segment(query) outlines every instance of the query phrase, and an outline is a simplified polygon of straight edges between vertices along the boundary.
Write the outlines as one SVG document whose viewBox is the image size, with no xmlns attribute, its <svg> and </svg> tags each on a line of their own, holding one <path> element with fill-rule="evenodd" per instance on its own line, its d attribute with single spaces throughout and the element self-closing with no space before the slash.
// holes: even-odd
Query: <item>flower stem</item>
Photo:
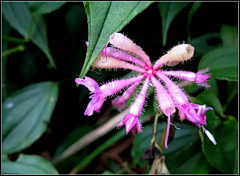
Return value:
<svg viewBox="0 0 240 176">
<path fill-rule="evenodd" d="M 154 146 L 153 145 L 162 153 L 162 149 L 160 148 L 156 142 L 157 127 L 157 125 L 158 119 L 161 114 L 159 111 L 158 111 L 155 116 L 154 122 L 154 126 L 153 135 L 152 137 L 150 146 Z"/>
<path fill-rule="evenodd" d="M 6 56 L 14 53 L 20 51 L 24 51 L 25 49 L 26 48 L 22 45 L 20 45 L 18 46 L 3 52 L 2 54 L 2 58 Z"/>
<path fill-rule="evenodd" d="M 22 44 L 26 43 L 26 41 L 24 39 L 20 38 L 13 37 L 5 35 L 2 35 L 2 39 L 7 42 L 19 43 Z"/>
<path fill-rule="evenodd" d="M 33 26 L 35 22 L 35 18 L 33 15 L 29 29 L 28 36 L 27 35 L 26 40 L 28 43 L 31 39 L 32 35 Z"/>
</svg>

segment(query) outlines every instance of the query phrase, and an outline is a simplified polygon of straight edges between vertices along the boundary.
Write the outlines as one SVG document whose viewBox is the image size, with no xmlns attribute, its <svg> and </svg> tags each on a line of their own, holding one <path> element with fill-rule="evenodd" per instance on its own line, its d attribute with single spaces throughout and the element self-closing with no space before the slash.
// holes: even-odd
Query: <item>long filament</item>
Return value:
<svg viewBox="0 0 240 176">
<path fill-rule="evenodd" d="M 167 144 L 168 142 L 168 140 L 170 128 L 171 121 L 170 123 L 171 119 L 171 116 L 169 112 L 168 117 L 168 122 L 166 134 L 165 139 L 165 148 L 167 149 L 168 148 Z"/>
</svg>

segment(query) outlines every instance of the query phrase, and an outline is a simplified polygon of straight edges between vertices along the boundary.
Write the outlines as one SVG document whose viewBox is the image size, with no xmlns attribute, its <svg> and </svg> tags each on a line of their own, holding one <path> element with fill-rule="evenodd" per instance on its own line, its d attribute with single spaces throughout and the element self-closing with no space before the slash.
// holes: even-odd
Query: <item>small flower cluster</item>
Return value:
<svg viewBox="0 0 240 176">
<path fill-rule="evenodd" d="M 169 79 L 169 77 L 175 77 L 190 82 L 194 82 L 203 87 L 210 88 L 206 81 L 210 78 L 210 74 L 206 74 L 209 68 L 207 68 L 196 73 L 185 71 L 164 71 L 160 69 L 163 65 L 170 65 L 185 61 L 191 58 L 194 53 L 194 47 L 188 44 L 181 44 L 174 47 L 159 59 L 153 66 L 148 55 L 138 46 L 131 40 L 122 34 L 120 33 L 115 33 L 110 36 L 109 43 L 115 47 L 105 47 L 91 67 L 96 68 L 103 68 L 107 69 L 118 68 L 129 69 L 138 72 L 139 76 L 121 80 L 116 80 L 100 86 L 96 81 L 89 77 L 85 76 L 85 79 L 76 78 L 74 82 L 86 86 L 91 91 L 92 95 L 90 96 L 91 100 L 86 109 L 84 115 L 91 116 L 94 111 L 99 112 L 106 98 L 115 94 L 125 88 L 127 88 L 123 94 L 115 98 L 112 102 L 114 106 L 118 106 L 120 112 L 125 106 L 129 98 L 133 95 L 140 83 L 144 80 L 143 85 L 135 100 L 130 107 L 130 111 L 120 122 L 117 126 L 121 128 L 124 124 L 126 128 L 126 133 L 132 132 L 134 134 L 142 132 L 142 126 L 139 119 L 143 109 L 148 89 L 151 81 L 156 90 L 156 95 L 159 107 L 164 114 L 168 117 L 168 123 L 165 141 L 165 149 L 167 147 L 170 125 L 171 115 L 176 112 L 176 108 L 178 109 L 180 118 L 182 120 L 186 119 L 192 122 L 198 127 L 202 127 L 204 131 L 212 142 L 216 145 L 216 142 L 211 133 L 204 128 L 206 124 L 206 111 L 211 110 L 213 108 L 191 103 L 185 93 L 174 82 Z M 165 83 L 165 87 L 163 86 L 161 82 Z"/>
</svg>

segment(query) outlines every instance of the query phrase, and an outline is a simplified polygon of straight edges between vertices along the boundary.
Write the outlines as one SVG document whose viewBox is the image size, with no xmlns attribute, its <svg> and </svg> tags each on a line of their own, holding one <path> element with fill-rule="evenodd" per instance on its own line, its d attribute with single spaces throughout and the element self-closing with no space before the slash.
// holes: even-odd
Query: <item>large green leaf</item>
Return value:
<svg viewBox="0 0 240 176">
<path fill-rule="evenodd" d="M 15 161 L 10 161 L 7 157 L 6 155 L 2 156 L 2 173 L 5 174 L 58 174 L 58 171 L 52 166 L 50 162 L 43 158 L 39 156 L 35 155 L 28 155 L 20 154 L 19 158 Z"/>
<path fill-rule="evenodd" d="M 205 157 L 203 152 L 200 152 L 200 157 L 197 163 L 195 168 L 194 169 L 192 174 L 208 174 L 210 172 L 211 168 L 212 168 L 210 164 L 206 159 L 206 157 Z"/>
<path fill-rule="evenodd" d="M 53 11 L 57 10 L 58 9 L 66 3 L 67 2 L 62 1 L 60 2 L 29 2 L 30 9 L 33 15 L 38 15 L 50 13 Z"/>
<path fill-rule="evenodd" d="M 88 40 L 89 44 L 87 49 L 87 53 L 83 67 L 79 77 L 83 78 L 88 71 L 92 64 L 93 64 L 97 57 L 109 40 L 110 35 L 114 33 L 114 32 L 118 32 L 127 24 L 138 14 L 147 8 L 152 2 L 116 2 L 84 2 L 85 9 L 87 14 L 88 22 L 88 28 L 89 36 Z"/>
<path fill-rule="evenodd" d="M 177 14 L 185 7 L 190 3 L 188 2 L 158 2 L 158 6 L 159 8 L 160 14 L 162 21 L 162 31 L 163 43 L 164 47 L 166 45 L 168 29 L 169 29 L 171 23 Z"/>
<path fill-rule="evenodd" d="M 226 47 L 234 47 L 238 46 L 238 33 L 237 26 L 223 25 L 221 26 L 221 30 L 220 32 L 223 43 L 223 46 Z"/>
<path fill-rule="evenodd" d="M 213 77 L 224 80 L 233 81 L 238 81 L 238 48 L 236 47 L 233 48 L 229 47 L 222 47 L 209 52 L 203 56 L 199 63 L 198 67 L 198 71 L 199 70 L 209 67 L 209 71 Z"/>
<path fill-rule="evenodd" d="M 55 83 L 48 81 L 49 82 L 44 82 L 33 84 L 29 86 L 23 88 L 15 92 L 3 102 L 2 117 L 2 153 L 7 154 L 19 151 L 31 145 L 35 141 L 43 134 L 47 127 L 46 123 L 49 122 L 57 101 L 58 97 L 58 87 Z"/>
<path fill-rule="evenodd" d="M 189 140 L 189 144 L 183 148 L 176 150 L 175 151 L 175 152 L 170 155 L 167 155 L 166 158 L 166 164 L 168 169 L 171 174 L 191 174 L 196 166 L 198 161 L 199 161 L 201 153 L 201 149 L 200 145 L 201 143 L 198 137 L 198 140 L 192 141 Z M 196 136 L 200 137 L 197 135 L 196 135 Z"/>
<path fill-rule="evenodd" d="M 199 104 L 206 104 L 208 106 L 213 108 L 217 113 L 221 115 L 223 111 L 222 106 L 219 100 L 211 91 L 207 90 L 203 92 L 196 97 L 196 99 L 194 99 L 194 103 Z"/>
<path fill-rule="evenodd" d="M 33 18 L 28 6 L 28 2 L 3 2 L 2 4 L 2 8 L 3 14 L 5 18 L 11 26 L 15 29 L 22 35 L 26 38 L 28 38 L 29 34 L 30 25 L 31 25 Z M 37 16 L 33 24 L 32 31 L 32 35 L 30 36 L 33 43 L 39 47 L 44 53 L 47 57 L 52 66 L 52 67 L 56 68 L 56 66 L 51 54 L 49 50 L 48 43 L 46 27 L 46 23 L 43 17 L 41 16 Z"/>
<path fill-rule="evenodd" d="M 224 173 L 231 174 L 234 172 L 234 169 L 236 161 L 235 157 L 239 157 L 235 155 L 238 148 L 238 123 L 234 117 L 229 117 L 229 119 L 223 122 L 215 115 L 213 111 L 209 111 L 211 112 L 207 112 L 208 116 L 207 120 L 207 124 L 206 128 L 210 131 L 211 128 L 211 132 L 215 138 L 217 145 L 213 145 L 211 141 L 208 139 L 206 135 L 203 136 L 203 140 L 202 147 L 204 153 L 207 159 L 210 163 L 211 165 Z"/>
</svg>

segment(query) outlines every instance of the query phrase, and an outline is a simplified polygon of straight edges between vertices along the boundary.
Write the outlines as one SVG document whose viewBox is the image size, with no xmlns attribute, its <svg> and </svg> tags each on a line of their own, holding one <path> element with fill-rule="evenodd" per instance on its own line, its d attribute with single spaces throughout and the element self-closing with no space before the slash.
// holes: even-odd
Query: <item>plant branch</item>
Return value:
<svg viewBox="0 0 240 176">
<path fill-rule="evenodd" d="M 20 45 L 11 49 L 7 49 L 9 50 L 3 52 L 2 54 L 2 58 L 8 55 L 12 54 L 16 52 L 23 51 L 25 50 L 25 47 L 22 45 Z"/>
</svg>

